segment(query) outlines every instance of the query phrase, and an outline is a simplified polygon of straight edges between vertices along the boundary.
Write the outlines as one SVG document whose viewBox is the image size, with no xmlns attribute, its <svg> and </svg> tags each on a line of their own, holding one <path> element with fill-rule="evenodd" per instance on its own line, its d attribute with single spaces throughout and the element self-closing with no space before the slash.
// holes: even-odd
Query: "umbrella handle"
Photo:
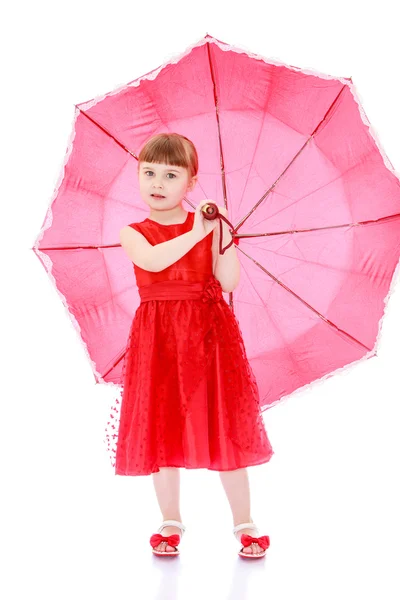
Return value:
<svg viewBox="0 0 400 600">
<path fill-rule="evenodd" d="M 220 221 L 220 245 L 219 252 L 222 256 L 228 248 L 235 242 L 233 237 L 229 244 L 224 248 L 222 248 L 222 239 L 223 235 L 222 224 L 221 218 L 228 224 L 231 229 L 231 235 L 234 231 L 234 227 L 226 217 L 219 212 L 218 207 L 215 203 L 207 203 L 201 209 L 204 217 L 208 220 L 213 220 L 219 217 Z"/>
<path fill-rule="evenodd" d="M 220 247 L 219 252 L 222 256 L 224 254 L 226 250 L 230 248 L 230 246 L 234 243 L 234 239 L 233 236 L 229 244 L 223 249 L 222 246 L 223 228 L 222 223 L 222 219 L 228 224 L 231 229 L 230 232 L 232 234 L 234 230 L 234 226 L 231 224 L 229 220 L 227 220 L 225 216 L 219 213 L 218 215 L 220 219 Z"/>
</svg>

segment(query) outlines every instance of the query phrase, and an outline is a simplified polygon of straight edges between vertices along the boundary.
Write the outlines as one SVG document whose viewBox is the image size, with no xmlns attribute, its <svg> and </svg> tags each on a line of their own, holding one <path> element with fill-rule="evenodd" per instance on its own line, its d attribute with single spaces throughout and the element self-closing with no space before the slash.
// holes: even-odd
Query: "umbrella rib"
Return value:
<svg viewBox="0 0 400 600">
<path fill-rule="evenodd" d="M 96 126 L 99 128 L 117 143 L 121 148 L 127 152 L 132 156 L 138 160 L 138 156 L 133 152 L 131 151 L 121 142 L 105 128 L 96 121 L 91 117 L 83 110 L 78 106 L 76 105 L 74 106 L 88 119 Z"/>
<path fill-rule="evenodd" d="M 85 246 L 81 245 L 79 246 L 45 247 L 39 247 L 40 252 L 41 251 L 50 250 L 69 250 L 86 249 L 84 250 L 91 249 L 96 249 L 117 248 L 121 247 L 121 246 L 120 242 L 119 244 L 99 245 L 89 245 Z"/>
<path fill-rule="evenodd" d="M 352 223 L 340 224 L 321 227 L 302 229 L 287 230 L 267 233 L 243 234 L 234 234 L 233 237 L 240 238 L 260 237 L 267 236 L 280 235 L 284 235 L 294 233 L 300 233 L 314 231 L 320 231 L 322 230 L 356 226 L 363 225 L 367 225 L 373 223 L 377 223 L 385 221 L 389 221 L 396 218 L 400 217 L 400 213 L 395 213 L 395 214 L 382 217 L 377 219 L 373 219 Z"/>
<path fill-rule="evenodd" d="M 291 345 L 286 344 L 286 340 L 283 334 L 280 329 L 278 324 L 272 315 L 270 314 L 270 318 L 278 333 L 282 339 L 284 343 L 284 347 L 285 351 L 289 356 L 292 363 L 300 372 L 301 366 L 299 363 L 296 367 L 296 360 L 294 357 L 294 353 L 290 346 Z M 259 298 L 263 306 L 267 308 L 266 303 L 256 288 L 252 280 L 249 276 L 248 279 L 253 288 L 253 289 Z M 253 358 L 257 358 L 259 356 L 254 354 Z"/>
<path fill-rule="evenodd" d="M 309 137 L 295 155 L 283 171 L 275 181 L 256 203 L 253 207 L 239 222 L 235 227 L 235 231 L 237 231 L 257 208 L 273 188 L 275 188 L 277 184 L 292 164 L 304 149 L 309 142 L 311 141 L 316 133 L 329 114 L 333 109 L 344 89 L 348 87 L 347 85 L 344 85 L 339 92 L 327 110 L 325 114 Z"/>
<path fill-rule="evenodd" d="M 126 347 L 122 352 L 121 356 L 117 360 L 102 376 L 103 379 L 113 370 L 124 357 L 126 353 Z"/>
<path fill-rule="evenodd" d="M 238 246 L 238 250 L 244 254 L 248 258 L 254 262 L 260 269 L 268 275 L 277 283 L 284 288 L 295 297 L 303 303 L 306 307 L 312 311 L 322 319 L 329 325 L 355 342 L 366 350 L 371 351 L 371 349 L 345 331 L 340 328 L 328 319 L 308 303 L 282 282 L 278 279 L 269 271 L 265 268 L 253 258 L 245 252 Z"/>
<path fill-rule="evenodd" d="M 220 155 L 220 159 L 221 173 L 224 205 L 227 209 L 227 203 L 226 182 L 225 175 L 224 158 L 221 135 L 219 115 L 218 101 L 216 89 L 216 83 L 211 58 L 210 48 L 210 44 L 208 41 L 206 45 L 207 49 L 208 57 L 211 77 L 213 86 L 213 91 L 215 110 L 217 126 L 218 136 Z"/>
<path fill-rule="evenodd" d="M 133 157 L 138 161 L 138 155 L 130 150 L 112 134 L 104 127 L 97 122 L 84 111 L 79 106 L 75 105 L 84 116 L 90 120 L 93 124 L 99 128 L 118 144 L 119 146 Z M 196 205 L 191 202 L 185 195 L 184 198 L 189 205 L 196 210 Z"/>
</svg>

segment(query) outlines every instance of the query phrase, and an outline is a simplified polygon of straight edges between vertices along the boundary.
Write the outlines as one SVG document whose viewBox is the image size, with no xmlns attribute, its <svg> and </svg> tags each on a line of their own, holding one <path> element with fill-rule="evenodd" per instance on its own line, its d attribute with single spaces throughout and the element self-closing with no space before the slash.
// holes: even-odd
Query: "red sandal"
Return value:
<svg viewBox="0 0 400 600">
<path fill-rule="evenodd" d="M 270 546 L 270 539 L 268 535 L 266 535 L 259 537 L 253 537 L 247 534 L 242 534 L 239 539 L 238 532 L 243 529 L 247 529 L 250 528 L 256 530 L 258 535 L 258 530 L 254 523 L 243 523 L 234 527 L 233 532 L 237 540 L 241 542 L 243 546 L 237 555 L 247 558 L 260 558 L 265 556 L 267 548 Z M 246 553 L 243 552 L 244 548 L 250 546 L 252 543 L 256 543 L 263 548 L 262 552 L 254 553 L 256 552 Z"/>
<path fill-rule="evenodd" d="M 167 526 L 175 526 L 181 529 L 182 538 L 186 528 L 181 522 L 174 520 L 164 520 L 162 524 L 158 530 L 158 533 L 154 534 L 150 537 L 150 543 L 153 549 L 152 553 L 161 556 L 175 556 L 180 554 L 180 553 L 177 547 L 181 540 L 181 536 L 178 534 L 173 534 L 169 536 L 165 537 L 161 535 L 161 530 Z M 165 542 L 166 544 L 174 547 L 174 551 L 166 552 L 168 551 L 159 551 L 154 549 L 157 546 L 162 542 Z"/>
</svg>

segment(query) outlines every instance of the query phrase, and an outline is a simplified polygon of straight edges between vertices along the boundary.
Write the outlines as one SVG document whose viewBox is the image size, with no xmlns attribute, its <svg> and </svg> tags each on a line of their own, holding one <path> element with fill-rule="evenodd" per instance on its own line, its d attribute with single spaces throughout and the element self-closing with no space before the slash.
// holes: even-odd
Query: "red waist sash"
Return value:
<svg viewBox="0 0 400 600">
<path fill-rule="evenodd" d="M 197 299 L 209 303 L 218 302 L 223 298 L 222 293 L 222 288 L 220 283 L 213 275 L 205 282 L 201 281 L 197 282 L 191 282 L 180 280 L 159 282 L 139 287 L 139 294 L 141 299 L 141 303 L 153 300 L 168 300 Z"/>
</svg>

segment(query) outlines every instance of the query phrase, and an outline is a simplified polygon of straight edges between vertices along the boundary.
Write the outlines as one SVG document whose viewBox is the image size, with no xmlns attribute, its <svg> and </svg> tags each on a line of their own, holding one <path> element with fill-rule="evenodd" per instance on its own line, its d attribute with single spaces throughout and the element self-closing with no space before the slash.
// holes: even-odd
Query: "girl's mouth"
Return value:
<svg viewBox="0 0 400 600">
<path fill-rule="evenodd" d="M 162 199 L 166 197 L 159 195 L 155 194 L 151 194 L 151 196 L 157 199 Z"/>
</svg>

